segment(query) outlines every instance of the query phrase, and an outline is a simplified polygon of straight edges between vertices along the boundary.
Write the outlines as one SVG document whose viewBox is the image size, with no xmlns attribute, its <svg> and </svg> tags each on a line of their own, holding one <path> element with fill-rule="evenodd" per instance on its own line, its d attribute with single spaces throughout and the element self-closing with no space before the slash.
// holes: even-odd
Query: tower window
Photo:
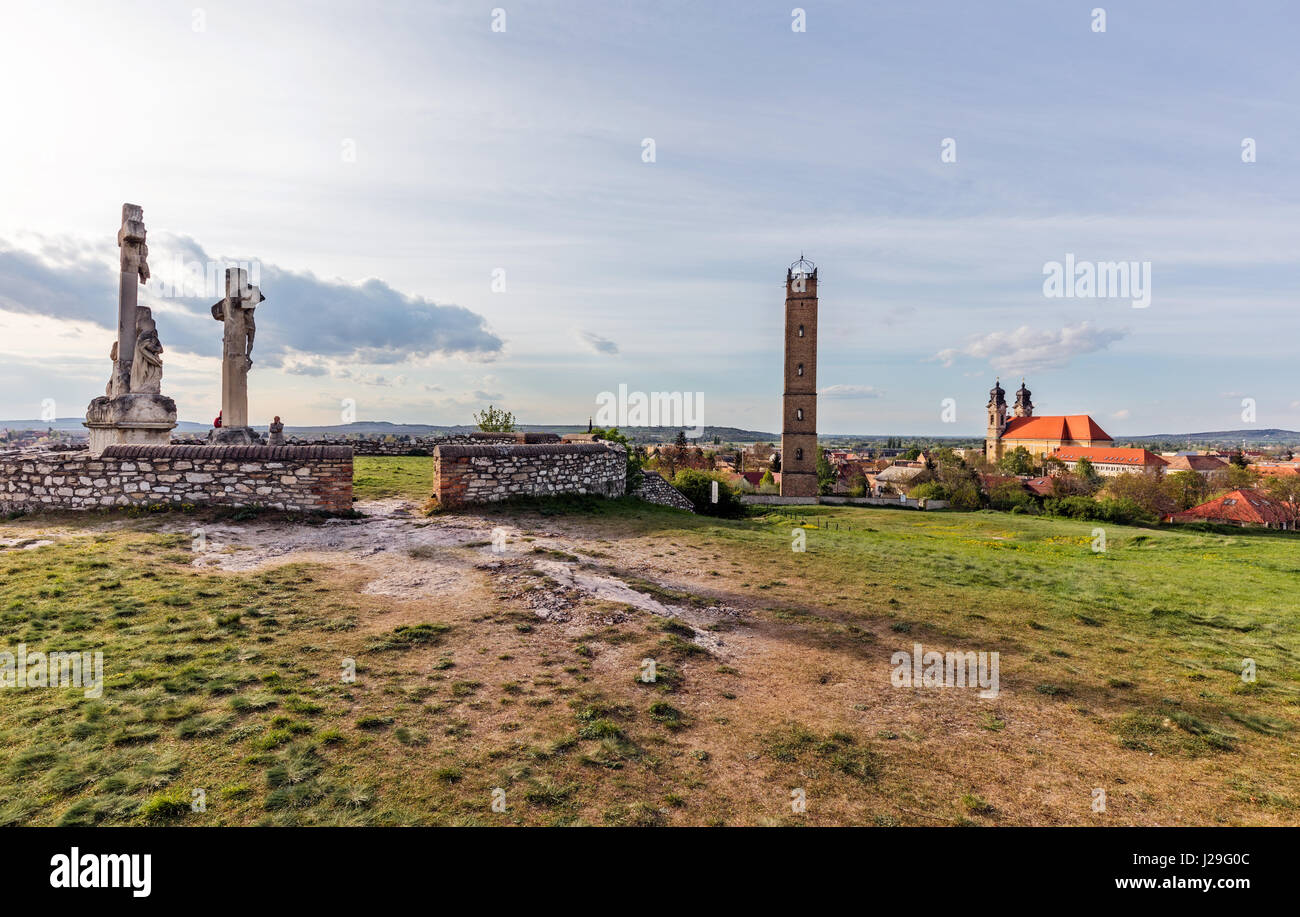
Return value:
<svg viewBox="0 0 1300 917">
<path fill-rule="evenodd" d="M 802 448 L 797 448 L 795 451 L 795 456 L 796 460 L 803 460 L 803 452 Z"/>
<path fill-rule="evenodd" d="M 804 376 L 804 364 L 797 364 L 797 376 Z"/>
<path fill-rule="evenodd" d="M 796 412 L 796 420 L 802 421 L 804 417 L 803 409 L 799 408 Z"/>
<path fill-rule="evenodd" d="M 799 337 L 804 337 L 804 326 L 799 324 L 797 333 Z"/>
</svg>

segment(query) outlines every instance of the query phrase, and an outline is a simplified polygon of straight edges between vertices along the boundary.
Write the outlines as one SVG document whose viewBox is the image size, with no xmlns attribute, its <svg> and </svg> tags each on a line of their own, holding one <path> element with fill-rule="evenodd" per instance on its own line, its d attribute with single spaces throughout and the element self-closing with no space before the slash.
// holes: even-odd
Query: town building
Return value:
<svg viewBox="0 0 1300 917">
<path fill-rule="evenodd" d="M 1154 473 L 1164 470 L 1168 464 L 1165 459 L 1143 448 L 1087 447 L 1058 448 L 1048 456 L 1063 462 L 1070 471 L 1076 471 L 1080 460 L 1086 458 L 1098 475 L 1107 476 L 1139 472 Z"/>
<path fill-rule="evenodd" d="M 1251 489 L 1239 489 L 1185 511 L 1166 515 L 1163 521 L 1176 523 L 1197 522 L 1209 522 L 1245 526 L 1258 526 L 1293 530 L 1297 528 L 1297 520 L 1300 515 L 1300 507 L 1276 499 Z"/>
<path fill-rule="evenodd" d="M 1109 446 L 1114 440 L 1088 415 L 1056 415 L 1034 416 L 1030 392 L 1022 381 L 1009 417 L 1005 393 L 998 379 L 990 393 L 990 399 L 987 405 L 988 421 L 984 455 L 988 461 L 996 463 L 1006 454 L 1022 447 L 1036 460 L 1063 447 L 1082 447 L 1086 448 Z"/>
<path fill-rule="evenodd" d="M 1194 471 L 1209 480 L 1217 480 L 1226 476 L 1229 466 L 1228 462 L 1215 456 L 1196 454 L 1180 454 L 1173 456 L 1162 456 L 1166 462 L 1166 472 L 1171 473 L 1182 471 Z"/>
</svg>

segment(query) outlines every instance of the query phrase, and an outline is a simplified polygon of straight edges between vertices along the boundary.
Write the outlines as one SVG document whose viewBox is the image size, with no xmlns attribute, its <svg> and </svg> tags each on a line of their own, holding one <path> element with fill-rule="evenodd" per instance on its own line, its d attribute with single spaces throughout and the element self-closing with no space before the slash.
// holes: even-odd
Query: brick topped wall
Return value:
<svg viewBox="0 0 1300 917">
<path fill-rule="evenodd" d="M 443 508 L 500 501 L 519 496 L 549 496 L 573 493 L 595 494 L 610 497 L 623 496 L 626 484 L 626 453 L 621 446 L 592 443 L 561 443 L 557 444 L 487 445 L 452 445 L 435 447 L 434 496 Z"/>
<path fill-rule="evenodd" d="M 172 504 L 258 506 L 291 511 L 347 512 L 352 508 L 352 450 L 345 446 L 262 446 L 168 445 L 110 445 L 101 456 L 93 459 L 84 453 L 0 454 L 0 512 L 22 512 L 42 510 L 81 510 L 104 507 Z"/>
<path fill-rule="evenodd" d="M 561 440 L 557 434 L 545 432 L 507 433 L 474 432 L 470 433 L 423 436 L 397 433 L 391 441 L 385 436 L 367 435 L 352 438 L 306 437 L 287 434 L 286 446 L 326 445 L 347 446 L 358 456 L 430 456 L 436 446 L 460 444 L 556 443 Z M 195 436 L 173 436 L 172 445 L 207 445 L 207 438 Z"/>
</svg>

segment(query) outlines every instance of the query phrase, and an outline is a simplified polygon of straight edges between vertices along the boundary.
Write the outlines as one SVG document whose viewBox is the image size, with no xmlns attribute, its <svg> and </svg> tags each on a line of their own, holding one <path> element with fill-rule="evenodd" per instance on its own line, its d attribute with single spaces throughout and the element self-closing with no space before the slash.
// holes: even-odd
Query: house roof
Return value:
<svg viewBox="0 0 1300 917">
<path fill-rule="evenodd" d="M 1249 465 L 1250 470 L 1254 471 L 1262 475 L 1279 477 L 1300 474 L 1300 465 L 1293 463 L 1257 463 Z"/>
<path fill-rule="evenodd" d="M 1141 448 L 1087 447 L 1064 447 L 1054 451 L 1048 456 L 1066 462 L 1076 462 L 1081 458 L 1086 458 L 1094 464 L 1122 465 L 1136 467 L 1160 467 L 1166 465 L 1166 460 L 1148 450 Z"/>
<path fill-rule="evenodd" d="M 1002 437 L 1004 441 L 1011 439 L 1097 441 L 1111 441 L 1112 437 L 1108 434 L 1088 415 L 1046 415 L 1037 417 L 1012 418 L 1008 421 Z"/>
<path fill-rule="evenodd" d="M 1288 504 L 1264 495 L 1256 490 L 1239 489 L 1197 506 L 1171 516 L 1172 521 L 1212 521 L 1219 520 L 1260 524 L 1275 524 L 1294 521 L 1296 517 L 1296 510 Z"/>
<path fill-rule="evenodd" d="M 1038 496 L 1052 496 L 1054 493 L 1054 483 L 1050 477 L 1034 477 L 1024 481 L 1025 486 Z"/>
<path fill-rule="evenodd" d="M 876 480 L 891 483 L 895 482 L 906 483 L 924 471 L 924 467 L 919 465 L 914 466 L 902 465 L 893 465 L 876 474 Z"/>
<path fill-rule="evenodd" d="M 1222 471 L 1228 467 L 1228 463 L 1217 457 L 1206 455 L 1179 455 L 1166 459 L 1168 469 L 1172 471 L 1187 470 L 1202 472 Z"/>
</svg>

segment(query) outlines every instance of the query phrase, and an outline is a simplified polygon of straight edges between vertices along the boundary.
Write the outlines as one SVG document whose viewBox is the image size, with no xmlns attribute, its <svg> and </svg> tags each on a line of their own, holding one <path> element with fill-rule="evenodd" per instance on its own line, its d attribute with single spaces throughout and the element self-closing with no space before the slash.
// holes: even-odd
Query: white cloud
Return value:
<svg viewBox="0 0 1300 917">
<path fill-rule="evenodd" d="M 1007 374 L 1021 374 L 1034 371 L 1068 366 L 1073 358 L 1106 349 L 1111 344 L 1125 337 L 1128 332 L 1118 329 L 1097 328 L 1086 321 L 1074 325 L 1066 325 L 1059 331 L 1035 330 L 1026 325 L 1009 332 L 992 332 L 974 339 L 964 347 L 943 349 L 933 357 L 949 368 L 962 356 L 988 360 L 992 367 Z"/>
<path fill-rule="evenodd" d="M 607 338 L 589 331 L 579 329 L 575 331 L 575 335 L 580 343 L 594 353 L 609 355 L 617 354 L 619 350 L 617 345 Z"/>
<path fill-rule="evenodd" d="M 832 399 L 851 399 L 878 398 L 883 396 L 884 392 L 872 386 L 847 384 L 837 384 L 822 388 L 818 391 L 819 396 Z"/>
</svg>

